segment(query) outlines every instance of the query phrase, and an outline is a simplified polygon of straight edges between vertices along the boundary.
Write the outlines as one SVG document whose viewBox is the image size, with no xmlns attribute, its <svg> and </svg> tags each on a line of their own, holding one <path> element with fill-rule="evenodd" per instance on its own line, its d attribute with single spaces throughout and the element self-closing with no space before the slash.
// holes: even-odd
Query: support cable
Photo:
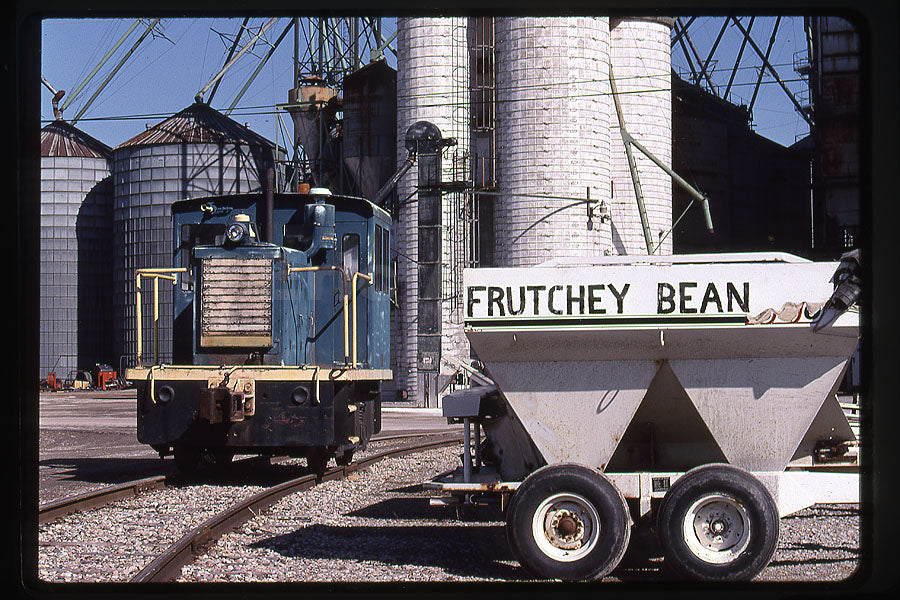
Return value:
<svg viewBox="0 0 900 600">
<path fill-rule="evenodd" d="M 241 25 L 225 61 L 226 65 L 231 60 L 245 29 L 250 17 L 245 17 Z M 207 103 L 211 105 L 216 92 L 222 79 L 218 79 L 210 93 Z"/>
<path fill-rule="evenodd" d="M 71 122 L 73 125 L 80 118 L 102 91 L 137 48 L 152 31 L 160 19 L 154 19 L 146 30 L 119 62 L 83 107 L 79 111 Z"/>
</svg>

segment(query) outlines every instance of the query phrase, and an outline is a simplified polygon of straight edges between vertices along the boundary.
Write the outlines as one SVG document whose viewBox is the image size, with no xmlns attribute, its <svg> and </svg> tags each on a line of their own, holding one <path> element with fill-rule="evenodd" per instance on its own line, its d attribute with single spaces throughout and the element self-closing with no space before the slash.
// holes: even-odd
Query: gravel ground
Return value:
<svg viewBox="0 0 900 600">
<path fill-rule="evenodd" d="M 486 506 L 460 515 L 454 507 L 430 506 L 421 482 L 458 465 L 460 447 L 450 447 L 383 461 L 344 480 L 326 482 L 306 492 L 291 495 L 210 547 L 205 554 L 182 570 L 181 582 L 418 582 L 518 581 L 531 579 L 509 553 L 500 510 Z M 47 581 L 127 581 L 154 558 L 154 554 L 228 504 L 275 483 L 275 475 L 269 470 L 250 467 L 242 474 L 255 473 L 254 485 L 220 484 L 156 491 L 81 515 L 74 515 L 40 528 L 39 566 L 41 578 Z M 782 519 L 780 544 L 772 563 L 756 578 L 760 581 L 840 581 L 851 575 L 859 563 L 859 507 L 855 505 L 818 505 Z M 661 581 L 658 559 L 637 567 L 625 562 L 606 579 L 613 581 Z M 372 444 L 366 454 L 384 450 L 387 443 Z"/>
<path fill-rule="evenodd" d="M 859 504 L 820 504 L 781 519 L 780 542 L 773 560 L 757 579 L 761 581 L 840 581 L 850 577 L 859 566 L 860 548 L 860 531 Z"/>
<path fill-rule="evenodd" d="M 507 546 L 503 519 L 498 510 L 481 507 L 461 519 L 454 507 L 430 507 L 419 483 L 437 473 L 457 466 L 459 449 L 451 448 L 384 462 L 349 480 L 329 482 L 306 493 L 290 496 L 234 533 L 224 536 L 206 555 L 184 569 L 180 581 L 217 581 L 240 582 L 277 581 L 316 582 L 516 581 L 531 579 L 513 558 Z M 756 580 L 762 581 L 839 581 L 849 577 L 858 566 L 859 544 L 858 505 L 817 505 L 782 520 L 780 547 L 771 563 Z M 660 559 L 619 568 L 607 578 L 612 581 L 661 580 Z"/>
<path fill-rule="evenodd" d="M 173 544 L 188 532 L 230 505 L 281 481 L 306 474 L 305 459 L 294 459 L 271 465 L 258 459 L 237 460 L 227 475 L 210 474 L 198 476 L 194 485 L 156 490 L 83 513 L 76 513 L 38 527 L 38 567 L 40 580 L 54 582 L 126 582 L 155 558 L 157 554 Z M 373 442 L 357 456 L 362 457 L 412 443 L 410 438 Z M 106 484 L 95 483 L 91 488 L 101 488 Z M 84 488 L 75 491 L 83 494 Z"/>
<path fill-rule="evenodd" d="M 39 577 L 44 581 L 61 582 L 126 582 L 153 560 L 159 552 L 176 542 L 184 534 L 229 505 L 263 489 L 261 486 L 225 486 L 204 485 L 182 488 L 156 490 L 85 513 L 77 513 L 39 527 L 38 558 Z"/>
<path fill-rule="evenodd" d="M 268 581 L 339 582 L 402 581 L 501 581 L 525 577 L 508 553 L 502 522 L 470 519 L 464 522 L 458 521 L 455 507 L 430 507 L 421 485 L 423 481 L 458 464 L 459 447 L 450 447 L 381 462 L 344 480 L 327 482 L 307 492 L 288 497 L 234 533 L 225 536 L 204 556 L 183 570 L 181 581 L 226 581 L 231 582 Z M 487 510 L 496 520 L 500 515 Z"/>
</svg>

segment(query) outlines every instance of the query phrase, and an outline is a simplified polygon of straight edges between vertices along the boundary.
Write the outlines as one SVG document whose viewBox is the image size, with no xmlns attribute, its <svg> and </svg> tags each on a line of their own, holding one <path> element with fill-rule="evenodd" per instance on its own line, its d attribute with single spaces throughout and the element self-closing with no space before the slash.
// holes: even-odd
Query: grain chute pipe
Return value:
<svg viewBox="0 0 900 600">
<path fill-rule="evenodd" d="M 125 55 L 119 61 L 99 87 L 89 99 L 82 107 L 71 122 L 73 124 L 77 122 L 119 70 L 144 40 L 153 30 L 160 19 L 156 19 L 149 24 L 147 28 Z"/>
<path fill-rule="evenodd" d="M 259 32 L 252 37 L 248 42 L 216 75 L 196 94 L 195 98 L 198 102 L 202 100 L 203 96 L 209 89 L 213 85 L 220 79 L 243 54 L 247 52 L 271 25 L 273 25 L 277 18 L 271 18 L 261 27 Z"/>
<path fill-rule="evenodd" d="M 631 148 L 631 144 L 636 143 L 627 131 L 615 81 L 612 65 L 610 65 L 609 74 L 610 84 L 621 135 L 624 144 L 637 204 L 646 246 L 648 254 L 654 254 L 654 246 L 648 218 L 636 165 Z"/>
<path fill-rule="evenodd" d="M 291 22 L 283 31 L 266 54 L 259 63 L 254 71 L 245 83 L 243 87 L 224 114 L 228 117 L 256 78 L 259 73 L 277 49 L 281 42 L 288 32 L 294 26 Z M 213 99 L 211 95 L 210 102 Z"/>
<path fill-rule="evenodd" d="M 342 277 L 343 291 L 343 299 L 342 306 L 344 330 L 343 337 L 345 364 L 350 364 L 349 339 L 349 322 L 348 313 L 349 309 L 348 300 L 348 278 L 346 272 L 342 267 L 331 265 L 326 266 L 304 267 L 289 267 L 287 272 L 332 271 L 339 271 Z"/>
<path fill-rule="evenodd" d="M 226 64 L 230 61 L 238 45 L 249 20 L 249 17 L 245 17 L 232 44 L 231 48 L 226 59 Z M 210 93 L 208 103 L 211 104 L 217 90 L 222 79 L 218 79 Z"/>
<path fill-rule="evenodd" d="M 141 19 L 137 19 L 121 37 L 117 43 L 113 46 L 90 73 L 78 86 L 75 90 L 61 107 L 59 111 L 64 111 L 78 95 L 84 87 L 96 74 L 140 23 Z"/>
<path fill-rule="evenodd" d="M 65 90 L 56 90 L 47 80 L 42 74 L 41 76 L 41 81 L 44 85 L 53 95 L 51 102 L 54 118 L 57 120 L 62 120 L 62 112 L 59 106 L 59 102 L 66 93 Z"/>
<path fill-rule="evenodd" d="M 669 175 L 679 186 L 686 190 L 689 194 L 700 202 L 704 212 L 705 223 L 709 234 L 714 232 L 707 196 L 692 186 L 674 171 L 657 158 L 647 149 L 631 137 L 630 142 L 632 144 L 653 162 Z"/>
<path fill-rule="evenodd" d="M 409 151 L 407 158 L 392 177 L 381 187 L 372 199 L 373 204 L 380 206 L 383 201 L 392 190 L 402 176 L 406 174 L 415 162 L 416 154 L 414 151 Z"/>
<path fill-rule="evenodd" d="M 367 285 L 370 285 L 373 279 L 371 275 L 358 272 L 353 274 L 351 290 L 352 292 L 352 305 L 351 309 L 352 315 L 352 361 L 351 363 L 354 368 L 357 366 L 357 320 L 356 297 L 357 293 L 356 288 L 358 278 L 363 278 L 368 282 Z"/>
</svg>

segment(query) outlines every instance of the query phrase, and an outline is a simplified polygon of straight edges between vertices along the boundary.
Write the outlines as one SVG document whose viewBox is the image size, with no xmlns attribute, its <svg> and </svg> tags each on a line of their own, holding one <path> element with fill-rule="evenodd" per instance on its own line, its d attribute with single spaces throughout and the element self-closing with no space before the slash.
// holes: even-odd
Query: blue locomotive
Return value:
<svg viewBox="0 0 900 600">
<path fill-rule="evenodd" d="M 227 464 L 235 454 L 262 454 L 306 457 L 309 466 L 321 472 L 331 458 L 344 465 L 381 429 L 380 389 L 391 377 L 389 349 L 391 266 L 390 252 L 391 218 L 388 212 L 365 199 L 334 195 L 324 188 L 294 194 L 243 194 L 183 200 L 173 204 L 174 268 L 147 270 L 145 276 L 170 278 L 173 288 L 172 364 L 140 365 L 127 373 L 138 389 L 137 438 L 164 456 L 174 454 L 179 470 L 191 471 L 201 464 Z"/>
</svg>

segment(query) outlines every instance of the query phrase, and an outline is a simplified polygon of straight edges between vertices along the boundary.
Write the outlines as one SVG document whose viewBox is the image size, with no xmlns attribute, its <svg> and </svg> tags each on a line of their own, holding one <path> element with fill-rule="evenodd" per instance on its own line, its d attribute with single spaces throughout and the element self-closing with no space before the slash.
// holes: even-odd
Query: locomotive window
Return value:
<svg viewBox="0 0 900 600">
<path fill-rule="evenodd" d="M 382 263 L 383 261 L 382 277 L 383 281 L 382 286 L 382 290 L 386 293 L 390 293 L 390 287 L 391 283 L 390 279 L 391 271 L 390 267 L 391 263 L 390 254 L 390 232 L 388 229 L 384 229 L 382 240 Z"/>
<path fill-rule="evenodd" d="M 374 252 L 375 257 L 374 278 L 375 292 L 383 292 L 382 280 L 383 266 L 382 243 L 382 236 L 383 228 L 377 224 L 375 225 Z"/>
<path fill-rule="evenodd" d="M 344 234 L 342 238 L 342 266 L 348 277 L 359 270 L 359 235 L 355 233 Z"/>
</svg>

